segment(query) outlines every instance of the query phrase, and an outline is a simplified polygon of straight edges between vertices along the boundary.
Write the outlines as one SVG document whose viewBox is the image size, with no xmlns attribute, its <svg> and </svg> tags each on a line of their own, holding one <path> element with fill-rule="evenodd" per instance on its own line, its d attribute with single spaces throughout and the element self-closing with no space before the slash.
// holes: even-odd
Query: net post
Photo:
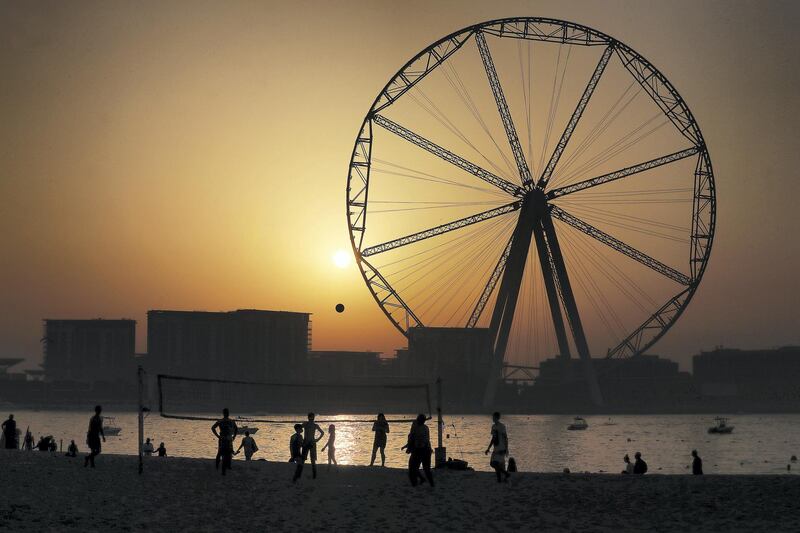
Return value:
<svg viewBox="0 0 800 533">
<path fill-rule="evenodd" d="M 447 459 L 446 449 L 443 445 L 443 432 L 444 424 L 442 414 L 442 381 L 439 376 L 436 381 L 437 395 L 437 447 L 435 451 L 435 468 L 445 468 Z"/>
<path fill-rule="evenodd" d="M 138 468 L 139 475 L 143 474 L 143 447 L 144 431 L 143 408 L 144 410 L 143 401 L 143 378 L 144 370 L 140 364 L 137 369 L 138 401 Z"/>
</svg>

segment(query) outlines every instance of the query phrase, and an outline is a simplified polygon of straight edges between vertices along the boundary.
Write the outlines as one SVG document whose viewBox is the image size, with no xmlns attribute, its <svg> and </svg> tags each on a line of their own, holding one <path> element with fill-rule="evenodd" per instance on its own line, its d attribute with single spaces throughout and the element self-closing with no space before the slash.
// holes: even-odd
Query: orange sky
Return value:
<svg viewBox="0 0 800 533">
<path fill-rule="evenodd" d="M 354 265 L 341 271 L 330 260 L 336 249 L 349 249 L 344 203 L 345 178 L 353 139 L 376 93 L 406 60 L 436 39 L 471 23 L 507 16 L 548 16 L 580 22 L 612 35 L 639 51 L 665 73 L 689 104 L 705 135 L 717 176 L 718 228 L 710 265 L 695 299 L 670 333 L 652 350 L 685 363 L 693 353 L 719 345 L 751 347 L 800 343 L 797 300 L 800 220 L 795 205 L 800 189 L 798 70 L 799 42 L 794 33 L 800 9 L 792 2 L 363 2 L 0 2 L 0 265 L 0 356 L 40 359 L 41 318 L 129 317 L 138 320 L 138 350 L 145 350 L 146 310 L 155 308 L 218 310 L 256 308 L 312 312 L 314 349 L 372 349 L 389 352 L 404 341 L 375 305 Z M 348 306 L 344 315 L 333 312 L 338 301 Z"/>
</svg>

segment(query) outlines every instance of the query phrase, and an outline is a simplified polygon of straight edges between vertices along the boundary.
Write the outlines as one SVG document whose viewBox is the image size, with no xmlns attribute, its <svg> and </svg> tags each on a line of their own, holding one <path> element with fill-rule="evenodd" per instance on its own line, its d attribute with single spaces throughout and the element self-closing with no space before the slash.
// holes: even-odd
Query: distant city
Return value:
<svg viewBox="0 0 800 533">
<path fill-rule="evenodd" d="M 147 395 L 154 401 L 153 377 L 160 374 L 266 383 L 381 384 L 433 383 L 441 377 L 445 393 L 443 408 L 452 413 L 481 412 L 483 391 L 491 371 L 491 343 L 488 330 L 479 328 L 410 328 L 407 348 L 399 348 L 390 357 L 375 351 L 313 351 L 311 313 L 245 309 L 224 312 L 152 310 L 147 313 L 147 353 L 135 353 L 136 321 L 128 319 L 43 320 L 43 368 L 18 372 L 11 371 L 23 358 L 0 358 L 0 402 L 14 405 L 68 407 L 99 402 L 125 409 L 136 407 L 136 368 L 141 365 L 148 373 Z M 800 407 L 800 347 L 754 350 L 743 350 L 721 347 L 692 356 L 692 373 L 680 371 L 676 362 L 656 355 L 642 355 L 626 359 L 593 358 L 593 366 L 603 397 L 603 406 L 592 405 L 580 360 L 555 356 L 534 367 L 508 367 L 498 388 L 495 406 L 511 413 L 575 413 L 796 412 Z"/>
</svg>

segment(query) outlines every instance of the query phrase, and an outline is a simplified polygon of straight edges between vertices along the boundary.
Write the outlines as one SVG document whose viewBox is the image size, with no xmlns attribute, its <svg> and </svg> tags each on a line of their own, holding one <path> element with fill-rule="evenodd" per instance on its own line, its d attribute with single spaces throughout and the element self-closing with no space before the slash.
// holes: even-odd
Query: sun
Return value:
<svg viewBox="0 0 800 533">
<path fill-rule="evenodd" d="M 351 261 L 351 254 L 341 248 L 333 254 L 332 259 L 334 264 L 339 268 L 343 269 L 348 267 Z"/>
</svg>

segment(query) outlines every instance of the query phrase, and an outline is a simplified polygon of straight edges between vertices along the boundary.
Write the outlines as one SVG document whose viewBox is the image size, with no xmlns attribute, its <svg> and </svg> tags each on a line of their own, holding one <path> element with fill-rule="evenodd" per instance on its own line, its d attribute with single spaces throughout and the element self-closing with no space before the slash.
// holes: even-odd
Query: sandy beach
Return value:
<svg viewBox="0 0 800 533">
<path fill-rule="evenodd" d="M 800 530 L 800 515 L 796 508 L 800 495 L 800 480 L 792 476 L 710 476 L 648 475 L 640 477 L 604 474 L 553 474 L 517 473 L 509 484 L 497 484 L 492 473 L 435 471 L 436 487 L 410 487 L 404 470 L 350 466 L 334 467 L 320 466 L 318 480 L 312 480 L 309 467 L 296 485 L 291 484 L 292 465 L 283 463 L 234 461 L 234 468 L 225 478 L 215 471 L 212 459 L 146 458 L 144 475 L 137 475 L 136 456 L 100 455 L 96 469 L 83 469 L 83 459 L 41 452 L 1 452 L 2 487 L 0 491 L 0 530 L 117 531 L 140 530 L 165 531 L 212 531 L 223 530 L 281 531 L 291 529 L 339 531 L 471 531 L 508 530 L 628 531 L 633 530 L 690 531 Z"/>
</svg>

